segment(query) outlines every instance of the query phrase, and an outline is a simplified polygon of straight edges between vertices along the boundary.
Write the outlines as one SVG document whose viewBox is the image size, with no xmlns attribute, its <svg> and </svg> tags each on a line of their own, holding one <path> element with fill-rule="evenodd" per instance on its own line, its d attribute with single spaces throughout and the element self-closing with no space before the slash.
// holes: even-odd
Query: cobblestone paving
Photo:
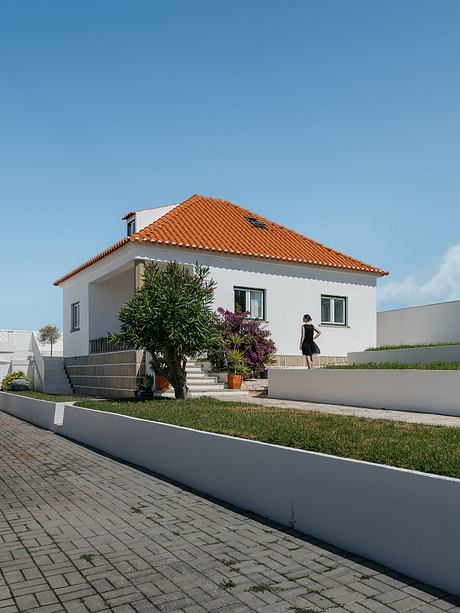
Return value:
<svg viewBox="0 0 460 613">
<path fill-rule="evenodd" d="M 315 540 L 261 521 L 199 496 L 185 489 L 103 456 L 60 437 L 0 413 L 0 613 L 39 611 L 43 613 L 93 613 L 97 612 L 138 613 L 151 611 L 196 613 L 206 611 L 238 613 L 247 611 L 311 613 L 315 611 L 369 613 L 460 611 L 459 600 Z"/>
</svg>

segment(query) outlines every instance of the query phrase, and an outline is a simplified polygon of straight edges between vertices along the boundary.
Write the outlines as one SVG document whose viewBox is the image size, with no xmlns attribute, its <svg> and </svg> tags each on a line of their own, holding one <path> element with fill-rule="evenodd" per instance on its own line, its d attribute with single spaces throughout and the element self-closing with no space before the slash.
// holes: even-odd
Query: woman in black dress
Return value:
<svg viewBox="0 0 460 613">
<path fill-rule="evenodd" d="M 308 368 L 313 368 L 313 355 L 320 353 L 320 349 L 314 341 L 317 338 L 321 335 L 321 331 L 313 325 L 311 316 L 309 314 L 305 314 L 303 318 L 303 323 L 301 327 L 301 331 L 300 348 L 306 360 L 306 364 Z"/>
</svg>

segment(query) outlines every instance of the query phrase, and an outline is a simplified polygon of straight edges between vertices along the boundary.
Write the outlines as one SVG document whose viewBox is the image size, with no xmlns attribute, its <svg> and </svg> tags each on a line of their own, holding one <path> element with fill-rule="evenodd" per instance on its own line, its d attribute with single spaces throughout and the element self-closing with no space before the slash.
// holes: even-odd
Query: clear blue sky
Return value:
<svg viewBox="0 0 460 613">
<path fill-rule="evenodd" d="M 456 0 L 231 0 L 123 0 L 2 0 L 0 7 L 0 195 L 2 238 L 0 328 L 35 328 L 49 321 L 61 324 L 61 291 L 51 281 L 123 236 L 125 228 L 119 217 L 129 210 L 181 201 L 195 192 L 226 198 L 356 257 L 389 270 L 393 274 L 382 282 L 381 308 L 460 297 L 460 159 L 460 2 Z"/>
</svg>

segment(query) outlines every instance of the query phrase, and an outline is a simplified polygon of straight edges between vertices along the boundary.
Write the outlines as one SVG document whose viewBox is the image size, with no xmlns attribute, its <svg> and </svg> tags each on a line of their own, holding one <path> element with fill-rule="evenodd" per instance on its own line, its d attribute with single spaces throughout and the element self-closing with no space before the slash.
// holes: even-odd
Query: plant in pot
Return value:
<svg viewBox="0 0 460 613">
<path fill-rule="evenodd" d="M 145 399 L 153 397 L 152 387 L 153 383 L 153 379 L 152 375 L 146 374 L 139 378 L 137 384 L 137 388 L 136 397 L 139 399 Z"/>
<path fill-rule="evenodd" d="M 163 375 L 155 373 L 155 387 L 156 391 L 166 391 L 170 387 L 170 383 L 168 379 Z"/>
<path fill-rule="evenodd" d="M 240 389 L 243 379 L 243 375 L 247 374 L 249 370 L 246 359 L 241 351 L 237 349 L 232 349 L 227 352 L 228 384 L 229 389 Z"/>
</svg>

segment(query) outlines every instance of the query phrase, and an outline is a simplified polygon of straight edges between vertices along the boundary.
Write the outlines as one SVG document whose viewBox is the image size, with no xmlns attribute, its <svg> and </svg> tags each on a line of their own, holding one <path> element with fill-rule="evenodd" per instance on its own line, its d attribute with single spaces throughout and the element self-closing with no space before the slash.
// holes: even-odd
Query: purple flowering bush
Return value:
<svg viewBox="0 0 460 613">
<path fill-rule="evenodd" d="M 229 352 L 235 349 L 234 342 L 238 336 L 238 349 L 243 355 L 248 367 L 248 376 L 259 378 L 266 368 L 273 360 L 276 349 L 270 333 L 261 321 L 250 319 L 248 312 L 234 313 L 221 307 L 217 310 L 218 316 L 217 326 L 220 333 L 220 342 L 216 343 L 208 352 L 208 356 L 214 369 L 220 371 L 227 370 Z"/>
</svg>

